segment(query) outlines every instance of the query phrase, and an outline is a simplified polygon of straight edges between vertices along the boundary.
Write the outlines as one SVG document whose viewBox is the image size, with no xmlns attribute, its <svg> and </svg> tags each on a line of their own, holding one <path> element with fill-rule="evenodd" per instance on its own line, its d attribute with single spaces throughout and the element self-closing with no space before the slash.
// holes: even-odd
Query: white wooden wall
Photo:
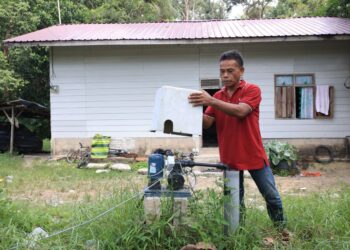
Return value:
<svg viewBox="0 0 350 250">
<path fill-rule="evenodd" d="M 151 137 L 160 135 L 148 132 L 150 126 L 155 92 L 161 85 L 167 85 L 195 89 L 200 89 L 200 78 L 218 78 L 219 69 L 217 60 L 221 52 L 231 49 L 237 49 L 241 51 L 245 59 L 245 79 L 261 86 L 263 99 L 261 106 L 260 122 L 263 138 L 340 138 L 350 135 L 350 90 L 345 88 L 343 84 L 346 78 L 350 76 L 350 49 L 346 42 L 312 42 L 304 43 L 300 42 L 252 44 L 210 45 L 139 46 L 127 47 L 108 46 L 92 47 L 59 47 L 53 49 L 51 71 L 51 83 L 59 86 L 59 93 L 51 93 L 51 122 L 53 138 L 67 138 L 90 137 L 98 133 L 118 138 L 129 137 Z M 335 97 L 334 118 L 329 120 L 275 120 L 274 115 L 274 74 L 296 74 L 298 73 L 315 73 L 316 84 L 329 84 L 335 86 Z"/>
</svg>

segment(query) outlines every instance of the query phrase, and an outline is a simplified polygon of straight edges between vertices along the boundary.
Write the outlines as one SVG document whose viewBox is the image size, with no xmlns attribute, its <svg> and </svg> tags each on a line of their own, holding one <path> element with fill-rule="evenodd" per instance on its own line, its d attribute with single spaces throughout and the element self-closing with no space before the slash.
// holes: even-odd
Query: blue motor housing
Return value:
<svg viewBox="0 0 350 250">
<path fill-rule="evenodd" d="M 160 180 L 163 176 L 163 170 L 165 161 L 164 160 L 164 156 L 161 154 L 151 154 L 148 159 L 148 170 L 149 186 L 151 186 L 150 189 L 161 189 L 160 182 L 159 183 Z"/>
</svg>

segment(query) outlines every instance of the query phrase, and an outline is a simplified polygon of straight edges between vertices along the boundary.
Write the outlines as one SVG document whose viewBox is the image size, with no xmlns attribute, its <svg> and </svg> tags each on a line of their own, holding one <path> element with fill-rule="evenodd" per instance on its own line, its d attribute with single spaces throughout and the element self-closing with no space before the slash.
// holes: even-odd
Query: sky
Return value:
<svg viewBox="0 0 350 250">
<path fill-rule="evenodd" d="M 233 6 L 232 10 L 230 12 L 228 17 L 230 18 L 228 19 L 237 19 L 241 18 L 242 14 L 243 16 L 243 11 L 244 7 L 241 5 L 235 5 L 237 6 Z"/>
<path fill-rule="evenodd" d="M 233 6 L 233 7 L 230 13 L 229 14 L 228 18 L 231 19 L 237 19 L 241 18 L 241 17 L 243 14 L 243 9 L 244 9 L 243 5 L 239 4 L 240 5 Z M 278 2 L 278 0 L 273 0 L 271 4 L 269 5 L 272 6 L 276 6 Z"/>
</svg>

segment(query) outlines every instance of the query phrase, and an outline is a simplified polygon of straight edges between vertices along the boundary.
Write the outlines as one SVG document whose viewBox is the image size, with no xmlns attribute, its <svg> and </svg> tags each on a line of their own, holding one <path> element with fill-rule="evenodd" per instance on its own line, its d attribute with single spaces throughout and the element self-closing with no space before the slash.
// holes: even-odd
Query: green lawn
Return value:
<svg viewBox="0 0 350 250">
<path fill-rule="evenodd" d="M 138 176 L 135 172 L 127 173 L 111 172 L 97 175 L 93 169 L 78 169 L 64 162 L 50 162 L 36 161 L 28 163 L 21 158 L 2 154 L 0 158 L 0 249 L 17 249 L 28 249 L 28 235 L 35 227 L 41 227 L 51 235 L 64 229 L 92 220 L 92 222 L 37 242 L 34 249 L 178 249 L 187 244 L 203 241 L 212 243 L 219 249 L 266 249 L 263 243 L 264 237 L 273 237 L 274 245 L 270 248 L 283 249 L 350 249 L 350 187 L 345 187 L 335 196 L 331 190 L 325 193 L 316 193 L 305 196 L 284 196 L 283 200 L 288 219 L 288 228 L 295 234 L 290 242 L 283 242 L 281 236 L 273 227 L 265 211 L 254 208 L 248 208 L 246 221 L 232 237 L 223 236 L 222 204 L 224 200 L 220 193 L 210 190 L 198 192 L 191 201 L 186 225 L 174 227 L 171 222 L 172 217 L 171 204 L 163 203 L 161 219 L 147 226 L 144 221 L 142 196 L 132 199 L 95 220 L 93 218 L 140 192 L 147 183 L 146 176 Z M 7 180 L 9 175 L 13 176 L 13 181 L 9 184 Z"/>
</svg>

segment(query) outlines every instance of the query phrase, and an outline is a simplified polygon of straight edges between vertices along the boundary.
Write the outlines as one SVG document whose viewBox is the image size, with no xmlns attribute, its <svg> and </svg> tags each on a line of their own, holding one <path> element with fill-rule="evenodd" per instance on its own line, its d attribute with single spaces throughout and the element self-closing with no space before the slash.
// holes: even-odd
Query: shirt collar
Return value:
<svg viewBox="0 0 350 250">
<path fill-rule="evenodd" d="M 245 86 L 246 82 L 244 80 L 240 80 L 238 88 L 236 90 L 233 95 L 238 92 L 236 91 L 239 89 L 241 89 Z M 228 96 L 227 89 L 227 88 L 225 85 L 222 89 L 222 92 L 227 96 Z"/>
</svg>

